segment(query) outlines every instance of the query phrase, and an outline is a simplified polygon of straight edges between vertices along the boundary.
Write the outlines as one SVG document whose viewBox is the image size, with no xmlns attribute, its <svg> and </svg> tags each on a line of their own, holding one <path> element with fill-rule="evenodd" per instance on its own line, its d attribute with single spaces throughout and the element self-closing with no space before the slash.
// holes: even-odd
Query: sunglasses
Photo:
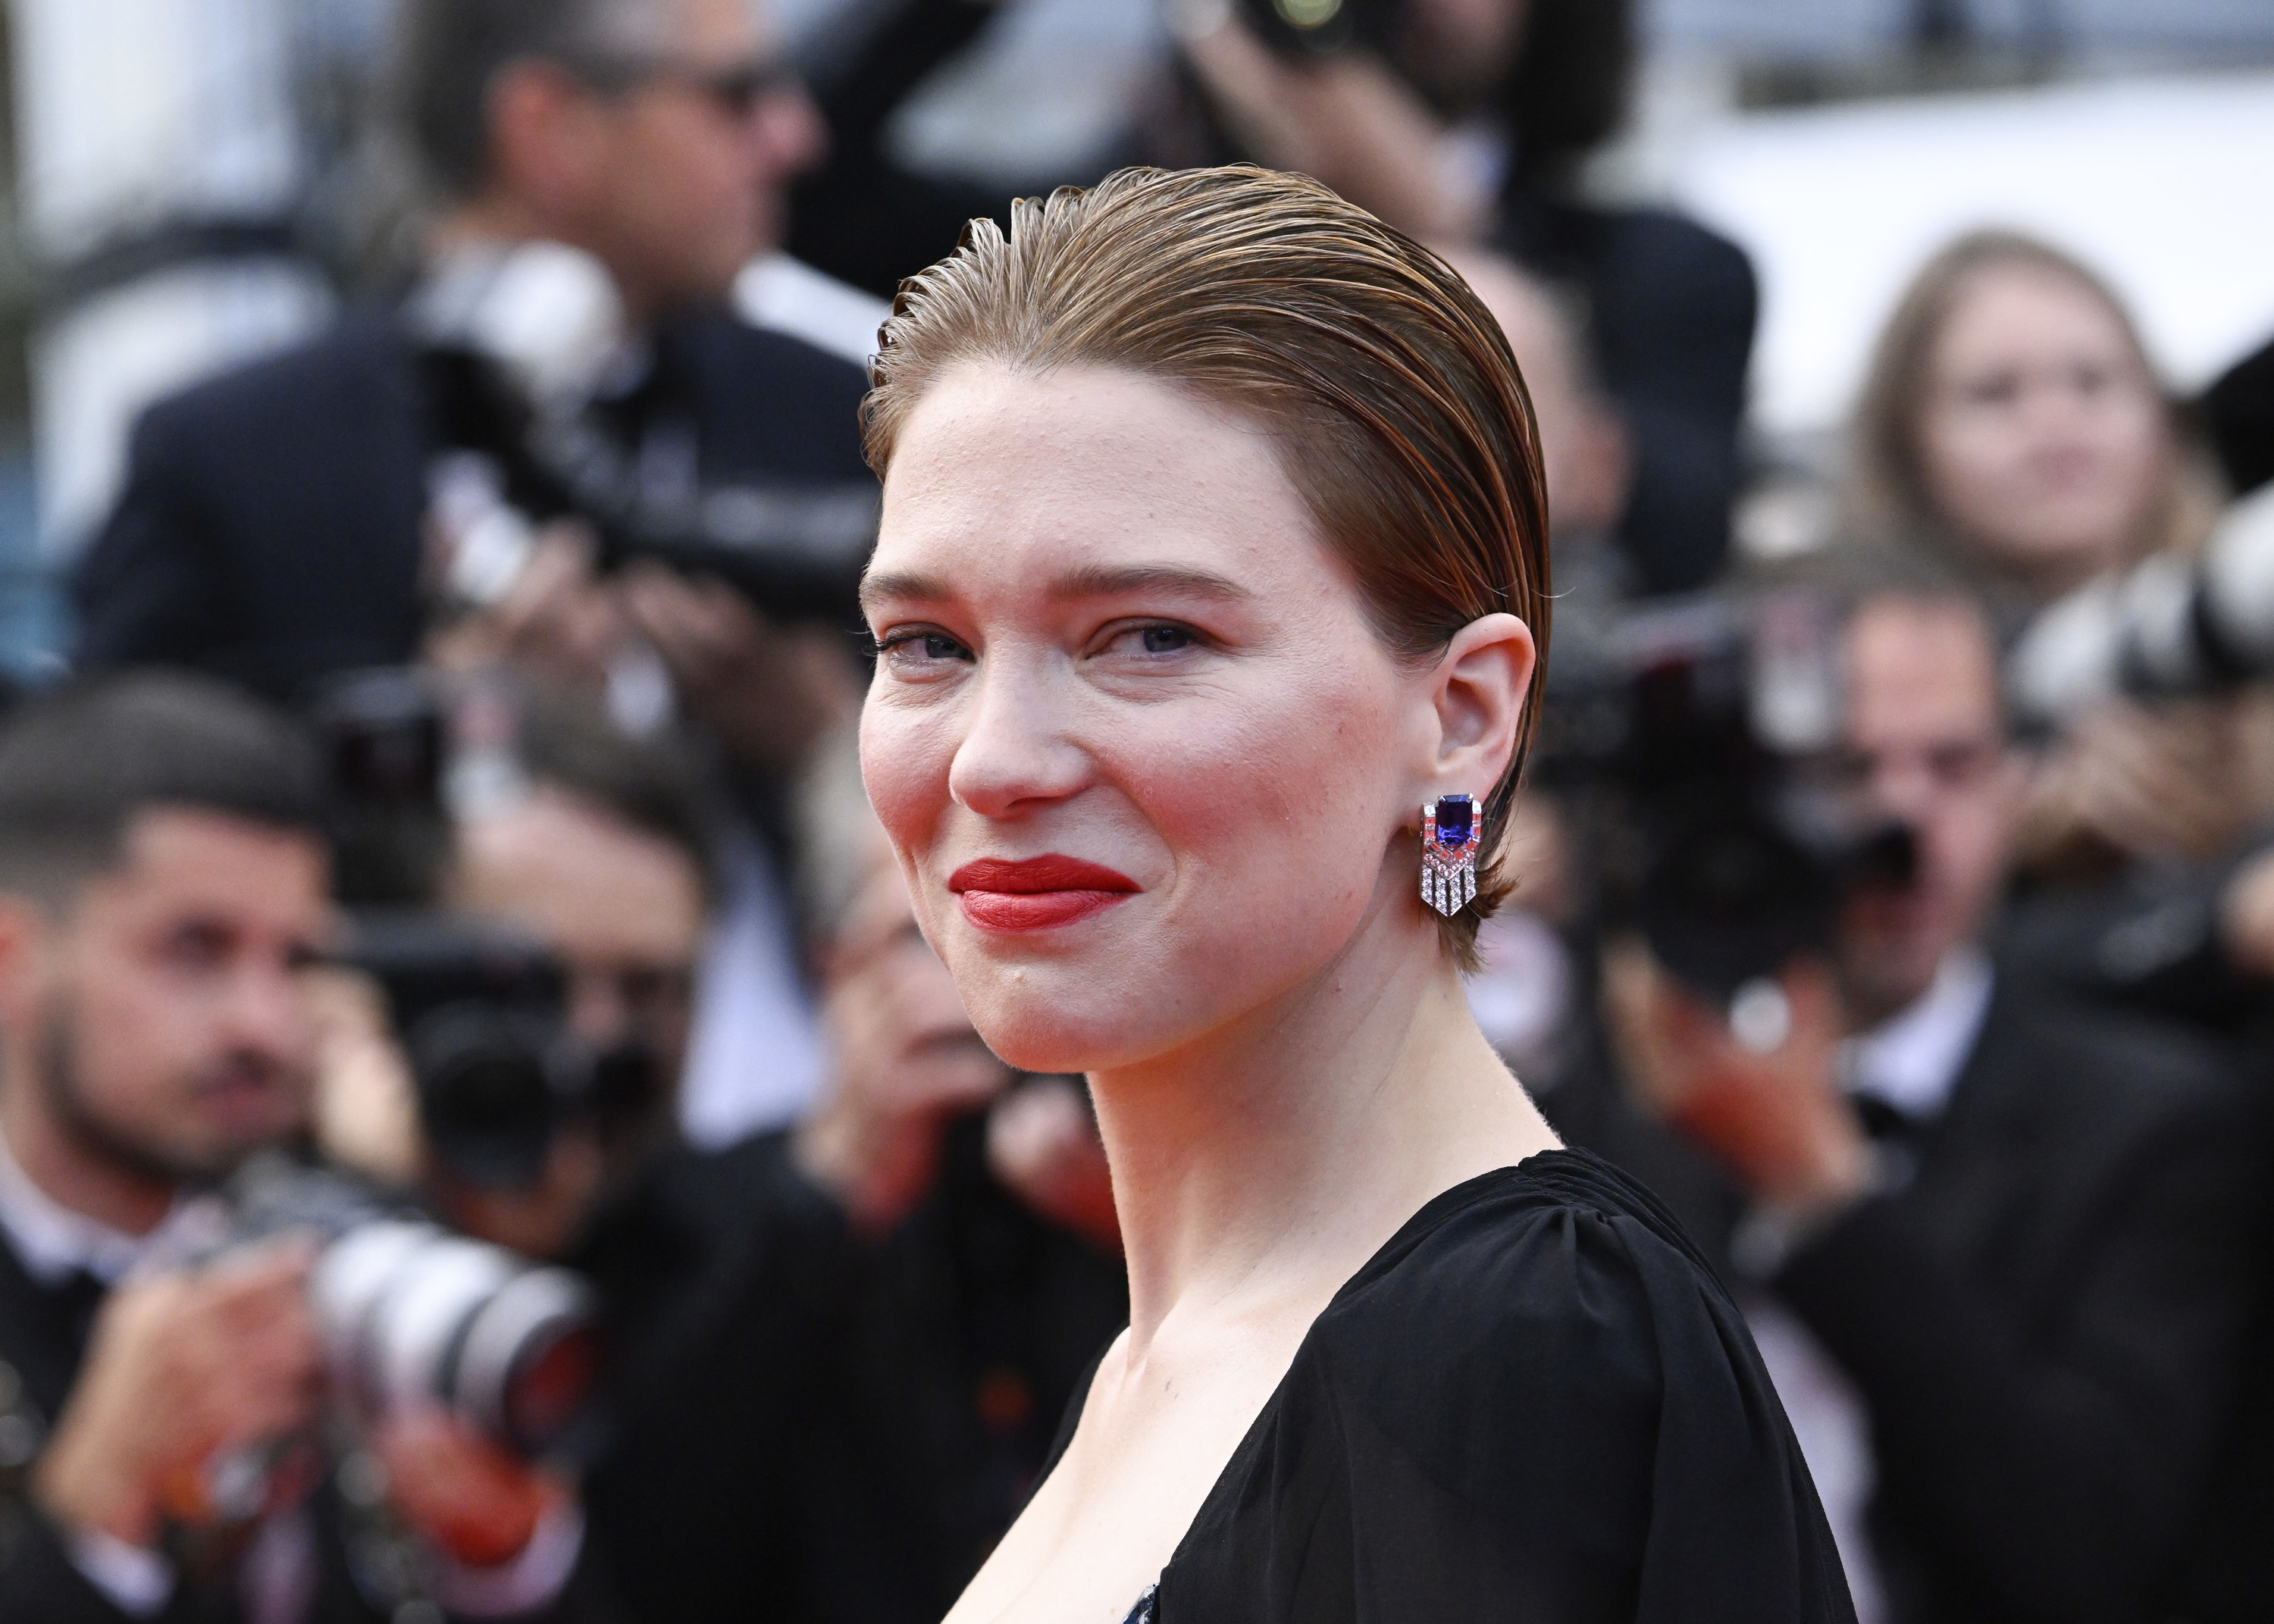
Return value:
<svg viewBox="0 0 2274 1624">
<path fill-rule="evenodd" d="M 607 94 L 621 94 L 651 83 L 671 83 L 692 90 L 712 102 L 720 113 L 730 119 L 746 120 L 764 102 L 799 88 L 802 76 L 787 58 L 771 56 L 722 66 L 704 65 L 668 57 L 621 58 L 576 63 L 569 65 L 577 79 L 593 89 Z"/>
</svg>

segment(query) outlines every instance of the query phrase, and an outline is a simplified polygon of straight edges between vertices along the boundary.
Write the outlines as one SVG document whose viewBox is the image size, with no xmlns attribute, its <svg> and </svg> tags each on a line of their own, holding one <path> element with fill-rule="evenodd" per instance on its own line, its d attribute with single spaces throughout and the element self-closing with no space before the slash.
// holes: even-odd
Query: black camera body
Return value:
<svg viewBox="0 0 2274 1624">
<path fill-rule="evenodd" d="M 538 411 L 493 358 L 467 348 L 436 342 L 420 351 L 418 368 L 435 444 L 487 462 L 499 500 L 531 526 L 569 518 L 586 525 L 597 541 L 596 566 L 606 573 L 643 558 L 727 582 L 772 621 L 848 627 L 856 617 L 858 583 L 875 538 L 880 496 L 873 482 L 816 485 L 782 484 L 699 487 L 661 499 L 643 485 L 632 451 L 618 442 L 590 409 Z"/>
<path fill-rule="evenodd" d="M 531 938 L 493 924 L 425 910 L 370 911 L 357 917 L 345 961 L 380 983 L 417 1087 L 420 1116 L 429 1149 L 446 1171 L 478 1187 L 525 1189 L 541 1177 L 554 1138 L 571 1123 L 591 1126 L 605 1141 L 652 1129 L 668 1092 L 657 1056 L 636 1040 L 601 1052 L 576 1039 L 568 1027 L 565 973 L 549 952 Z"/>
<path fill-rule="evenodd" d="M 1841 628 L 1830 606 L 1801 594 L 1781 594 L 1743 604 L 1710 595 L 1610 617 L 1593 626 L 1575 616 L 1570 641 L 1560 635 L 1534 769 L 1539 781 L 1584 802 L 1605 929 L 1639 932 L 1660 962 L 1686 983 L 1728 1008 L 1749 984 L 1772 978 L 1794 956 L 1831 947 L 1843 904 L 1861 885 L 1908 885 L 1916 861 L 1912 831 L 1861 808 L 1838 782 L 1834 763 L 1843 718 L 1839 659 Z"/>
</svg>

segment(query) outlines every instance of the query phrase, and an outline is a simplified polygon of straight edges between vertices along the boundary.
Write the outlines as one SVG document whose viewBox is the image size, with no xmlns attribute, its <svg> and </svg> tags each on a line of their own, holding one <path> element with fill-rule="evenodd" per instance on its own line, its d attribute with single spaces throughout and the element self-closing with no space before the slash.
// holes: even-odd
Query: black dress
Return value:
<svg viewBox="0 0 2274 1624">
<path fill-rule="evenodd" d="M 1186 1624 L 1449 1624 L 1487 1620 L 1559 1624 L 1849 1624 L 1854 1616 L 1834 1544 L 1807 1470 L 1740 1313 L 1669 1215 L 1639 1186 L 1585 1152 L 1555 1151 L 1476 1177 L 1430 1200 L 1338 1293 L 1315 1322 L 1133 1620 Z M 1078 1392 L 1050 1464 L 1064 1452 L 1084 1395 Z"/>
</svg>

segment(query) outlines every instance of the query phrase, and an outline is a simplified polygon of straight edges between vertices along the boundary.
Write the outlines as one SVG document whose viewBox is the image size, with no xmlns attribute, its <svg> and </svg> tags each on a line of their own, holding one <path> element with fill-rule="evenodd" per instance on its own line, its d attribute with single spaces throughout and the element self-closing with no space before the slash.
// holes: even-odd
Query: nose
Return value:
<svg viewBox="0 0 2274 1624">
<path fill-rule="evenodd" d="M 1071 796 L 1081 788 L 1089 769 L 1087 755 L 1068 734 L 1063 705 L 1049 674 L 1004 659 L 982 665 L 971 702 L 968 726 L 956 750 L 949 772 L 949 793 L 956 803 L 984 817 L 1008 817 Z"/>
<path fill-rule="evenodd" d="M 767 97 L 754 109 L 749 130 L 753 154 L 770 183 L 785 182 L 817 166 L 826 154 L 829 139 L 826 126 L 811 96 L 802 84 L 789 84 Z"/>
<path fill-rule="evenodd" d="M 1879 811 L 1889 817 L 1915 823 L 1925 816 L 1934 799 L 1936 787 L 1931 765 L 1922 758 L 1903 752 L 1889 752 L 1876 763 L 1871 780 L 1871 799 Z"/>
<path fill-rule="evenodd" d="M 304 977 L 296 966 L 280 961 L 245 963 L 231 979 L 223 1012 L 227 1046 L 239 1052 L 257 1054 L 282 1064 L 297 1067 L 312 1060 L 315 1047 L 315 1027 Z"/>
</svg>

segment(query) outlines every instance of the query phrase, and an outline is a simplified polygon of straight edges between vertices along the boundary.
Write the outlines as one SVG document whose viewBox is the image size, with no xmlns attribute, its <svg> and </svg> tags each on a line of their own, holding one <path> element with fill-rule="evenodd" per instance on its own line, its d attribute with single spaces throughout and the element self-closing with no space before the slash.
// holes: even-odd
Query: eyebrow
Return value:
<svg viewBox="0 0 2274 1624">
<path fill-rule="evenodd" d="M 871 611 L 878 603 L 890 600 L 911 600 L 920 602 L 940 602 L 953 596 L 945 585 L 936 578 L 912 572 L 890 572 L 864 574 L 857 593 L 863 611 Z"/>
<path fill-rule="evenodd" d="M 1253 599 L 1254 591 L 1228 577 L 1209 570 L 1180 566 L 1156 564 L 1120 566 L 1090 565 L 1072 569 L 1050 583 L 1049 597 L 1061 602 L 1147 591 L 1163 591 L 1221 602 L 1239 602 Z M 889 600 L 940 603 L 954 595 L 938 578 L 914 572 L 889 572 L 866 576 L 859 591 L 864 609 Z"/>
</svg>

